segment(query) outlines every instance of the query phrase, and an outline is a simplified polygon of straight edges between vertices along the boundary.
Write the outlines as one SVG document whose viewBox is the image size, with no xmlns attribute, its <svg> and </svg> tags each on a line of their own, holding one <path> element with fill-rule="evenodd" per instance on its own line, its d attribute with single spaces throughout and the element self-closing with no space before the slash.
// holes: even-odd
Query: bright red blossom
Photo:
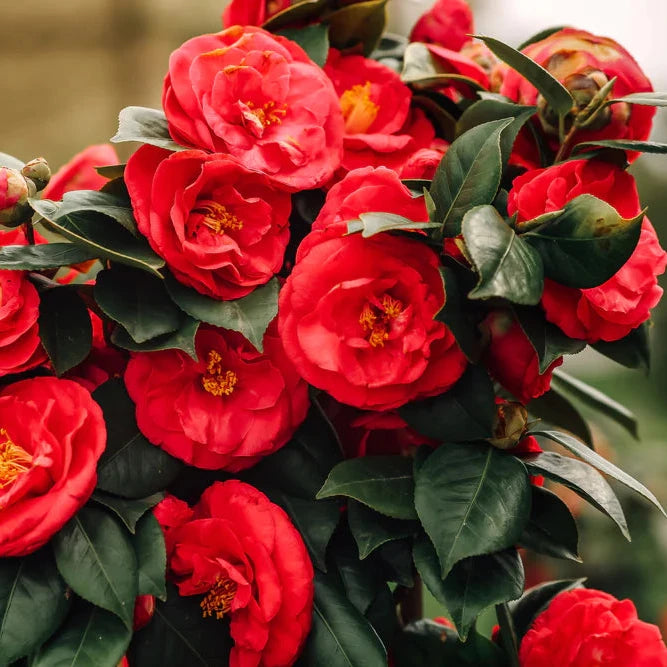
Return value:
<svg viewBox="0 0 667 667">
<path fill-rule="evenodd" d="M 240 159 L 247 168 L 262 172 L 282 187 L 291 191 L 318 187 L 328 181 L 341 163 L 343 124 L 337 98 L 328 78 L 294 42 L 257 28 L 236 26 L 215 34 L 199 36 L 188 41 L 172 54 L 163 92 L 163 105 L 173 138 L 184 145 L 229 154 Z"/>
<path fill-rule="evenodd" d="M 663 291 L 658 285 L 657 276 L 663 273 L 667 265 L 667 254 L 661 248 L 655 231 L 648 218 L 644 218 L 639 243 L 627 263 L 610 279 L 598 287 L 583 290 L 566 287 L 547 279 L 542 300 L 547 319 L 555 324 L 570 337 L 584 339 L 591 343 L 601 340 L 610 341 L 621 339 L 650 317 L 650 310 L 660 301 Z M 573 160 L 546 169 L 530 171 L 515 180 L 509 196 L 508 209 L 510 214 L 518 213 L 519 223 L 532 219 L 546 212 L 562 209 L 567 202 L 582 194 L 591 194 L 611 204 L 624 218 L 634 218 L 640 213 L 641 207 L 634 179 L 630 174 L 611 164 L 596 160 Z"/>
<path fill-rule="evenodd" d="M 591 667 L 598 664 L 607 667 L 667 667 L 667 651 L 657 626 L 640 621 L 634 604 L 629 600 L 620 601 L 605 592 L 587 589 L 576 589 L 561 593 L 554 598 L 547 609 L 539 615 L 522 641 L 519 656 L 521 667 Z"/>
<path fill-rule="evenodd" d="M 256 287 L 266 283 L 280 270 L 289 236 L 290 195 L 274 188 L 266 176 L 248 169 L 226 155 L 192 151 L 172 153 L 146 144 L 129 159 L 125 174 L 125 181 L 129 190 L 139 230 L 147 237 L 153 249 L 164 258 L 176 279 L 206 295 L 221 299 L 234 299 L 247 295 Z"/>
<path fill-rule="evenodd" d="M 136 406 L 137 423 L 143 434 L 154 444 L 187 463 L 201 468 L 237 471 L 248 467 L 284 445 L 305 417 L 308 407 L 307 385 L 300 379 L 286 357 L 274 323 L 264 336 L 264 354 L 260 353 L 239 333 L 201 325 L 195 340 L 198 362 L 179 349 L 133 354 L 124 376 L 127 389 Z"/>
<path fill-rule="evenodd" d="M 232 0 L 225 9 L 222 16 L 223 26 L 226 28 L 236 25 L 249 25 L 260 26 L 269 18 L 275 14 L 290 6 L 290 0 Z"/>
<path fill-rule="evenodd" d="M 165 533 L 169 576 L 174 580 L 183 596 L 201 596 L 202 615 L 213 620 L 229 616 L 231 633 L 235 643 L 230 656 L 230 667 L 287 667 L 295 661 L 310 629 L 313 597 L 313 569 L 302 538 L 282 509 L 253 487 L 239 481 L 215 482 L 205 491 L 197 504 L 191 509 L 183 502 L 170 495 L 155 508 L 155 514 Z"/>
<path fill-rule="evenodd" d="M 0 393 L 0 551 L 1 557 L 26 555 L 41 547 L 81 508 L 91 495 L 97 481 L 96 466 L 106 444 L 106 429 L 101 410 L 85 389 L 70 381 L 46 376 L 29 380 L 24 380 L 8 386 Z"/>
<path fill-rule="evenodd" d="M 474 32 L 472 11 L 465 0 L 437 0 L 433 7 L 420 18 L 414 27 L 410 36 L 410 42 L 428 42 L 441 45 L 449 49 L 457 51 L 469 40 L 469 35 Z"/>
</svg>

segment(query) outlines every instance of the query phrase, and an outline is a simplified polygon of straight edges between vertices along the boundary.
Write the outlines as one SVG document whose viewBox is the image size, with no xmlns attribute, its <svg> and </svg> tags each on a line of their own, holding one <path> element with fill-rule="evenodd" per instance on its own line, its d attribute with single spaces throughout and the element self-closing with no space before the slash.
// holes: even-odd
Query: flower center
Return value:
<svg viewBox="0 0 667 667">
<path fill-rule="evenodd" d="M 225 371 L 222 367 L 222 356 L 217 350 L 209 350 L 207 357 L 207 369 L 202 378 L 203 389 L 214 396 L 228 396 L 232 394 L 238 381 L 237 374 L 230 370 Z"/>
<path fill-rule="evenodd" d="M 33 457 L 21 447 L 15 444 L 4 428 L 0 428 L 0 489 L 12 484 L 22 473 L 29 471 Z"/>
<path fill-rule="evenodd" d="M 216 619 L 221 619 L 230 611 L 232 602 L 235 596 L 237 588 L 237 583 L 229 579 L 223 579 L 219 578 L 201 602 L 202 614 L 204 618 L 211 617 L 215 614 Z"/>
<path fill-rule="evenodd" d="M 397 318 L 401 313 L 403 309 L 403 305 L 400 301 L 385 294 L 382 299 L 379 307 L 375 305 L 368 303 L 364 306 L 359 319 L 359 323 L 366 334 L 368 334 L 368 341 L 372 347 L 384 347 L 384 343 L 389 337 L 389 330 L 391 325 L 391 321 Z"/>
<path fill-rule="evenodd" d="M 237 231 L 243 229 L 243 222 L 236 216 L 229 212 L 225 206 L 213 201 L 205 201 L 198 204 L 197 208 L 192 211 L 203 216 L 202 223 L 214 233 L 221 235 L 226 231 Z"/>
<path fill-rule="evenodd" d="M 287 113 L 287 104 L 277 105 L 275 101 L 271 101 L 264 103 L 261 107 L 257 107 L 251 100 L 245 103 L 251 113 L 264 128 L 277 124 L 281 124 Z"/>
<path fill-rule="evenodd" d="M 371 100 L 371 82 L 369 80 L 364 84 L 358 84 L 347 90 L 343 93 L 340 99 L 340 103 L 341 109 L 345 123 L 345 131 L 349 134 L 355 134 L 364 133 L 368 130 L 375 120 L 378 114 L 380 107 Z"/>
</svg>

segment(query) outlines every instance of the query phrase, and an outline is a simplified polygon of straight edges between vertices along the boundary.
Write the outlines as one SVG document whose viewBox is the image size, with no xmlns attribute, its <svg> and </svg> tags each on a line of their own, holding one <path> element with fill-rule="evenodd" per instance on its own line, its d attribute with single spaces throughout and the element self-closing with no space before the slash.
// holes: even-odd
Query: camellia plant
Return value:
<svg viewBox="0 0 667 667">
<path fill-rule="evenodd" d="M 110 146 L 90 147 L 52 177 L 45 161 L 0 156 L 0 185 L 0 663 L 41 667 L 230 665 L 234 667 L 475 665 L 541 667 L 667 665 L 667 651 L 657 628 L 639 620 L 632 602 L 584 588 L 584 580 L 554 581 L 526 591 L 522 550 L 579 561 L 577 524 L 559 493 L 565 487 L 604 514 L 630 539 L 624 512 L 609 481 L 626 485 L 665 514 L 653 493 L 599 454 L 579 407 L 594 408 L 636 437 L 637 422 L 628 410 L 557 367 L 588 345 L 626 367 L 647 367 L 650 312 L 663 294 L 656 281 L 667 262 L 627 167 L 641 152 L 666 153 L 667 145 L 648 142 L 655 107 L 667 105 L 629 54 L 613 40 L 571 28 L 545 31 L 516 49 L 487 36 L 473 37 L 472 14 L 462 0 L 442 0 L 418 22 L 411 42 L 383 35 L 387 0 L 234 0 L 224 12 L 224 30 L 191 39 L 171 53 L 160 109 L 124 108 L 114 142 L 142 142 L 125 165 Z M 448 619 L 422 619 L 422 585 L 447 609 Z M 490 639 L 477 631 L 476 618 L 494 606 L 499 624 Z"/>
</svg>

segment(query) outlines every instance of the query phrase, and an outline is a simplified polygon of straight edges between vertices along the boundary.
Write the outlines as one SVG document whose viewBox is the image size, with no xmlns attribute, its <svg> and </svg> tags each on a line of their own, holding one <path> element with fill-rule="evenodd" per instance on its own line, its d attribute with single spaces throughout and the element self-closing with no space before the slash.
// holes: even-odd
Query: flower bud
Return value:
<svg viewBox="0 0 667 667">
<path fill-rule="evenodd" d="M 155 609 L 155 598 L 151 595 L 140 595 L 136 597 L 134 610 L 133 627 L 134 631 L 140 630 L 148 624 L 154 615 Z"/>
<path fill-rule="evenodd" d="M 51 177 L 51 171 L 47 162 L 44 157 L 39 157 L 28 162 L 21 171 L 22 175 L 26 178 L 32 180 L 38 192 L 44 189 L 48 183 Z"/>
<path fill-rule="evenodd" d="M 19 226 L 31 217 L 31 208 L 27 200 L 36 193 L 36 189 L 32 182 L 25 179 L 19 171 L 5 167 L 0 167 L 0 224 L 11 227 Z"/>
<path fill-rule="evenodd" d="M 528 413 L 526 408 L 522 404 L 515 402 L 509 403 L 502 403 L 498 405 L 494 425 L 494 436 L 487 441 L 495 447 L 505 450 L 515 447 L 522 438 L 526 430 L 528 421 Z"/>
</svg>

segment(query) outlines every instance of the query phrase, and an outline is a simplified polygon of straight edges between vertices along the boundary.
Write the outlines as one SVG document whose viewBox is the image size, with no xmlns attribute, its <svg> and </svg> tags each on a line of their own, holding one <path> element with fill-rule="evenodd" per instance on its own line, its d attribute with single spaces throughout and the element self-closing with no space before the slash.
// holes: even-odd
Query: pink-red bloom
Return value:
<svg viewBox="0 0 667 667">
<path fill-rule="evenodd" d="M 186 42 L 172 54 L 163 90 L 163 105 L 173 139 L 184 145 L 215 152 L 227 153 L 239 159 L 245 167 L 265 174 L 281 187 L 293 191 L 319 187 L 330 179 L 341 162 L 343 125 L 337 97 L 328 78 L 294 42 L 251 26 L 234 26 L 216 34 L 198 36 Z"/>
<path fill-rule="evenodd" d="M 588 589 L 576 589 L 561 593 L 554 598 L 547 609 L 539 615 L 521 642 L 519 658 L 521 667 L 591 667 L 598 664 L 607 667 L 667 667 L 667 651 L 658 627 L 638 620 L 636 606 L 629 600 L 618 600 L 605 592 Z"/>
<path fill-rule="evenodd" d="M 260 26 L 268 19 L 275 14 L 290 6 L 291 0 L 232 0 L 225 9 L 222 16 L 223 26 L 226 28 L 236 25 L 248 26 L 246 25 Z"/>
<path fill-rule="evenodd" d="M 469 35 L 474 32 L 472 11 L 465 0 L 437 0 L 433 7 L 420 18 L 414 27 L 410 36 L 410 41 L 417 42 L 427 42 L 441 45 L 449 49 L 457 51 L 469 40 Z"/>
<path fill-rule="evenodd" d="M 248 467 L 284 445 L 304 419 L 309 405 L 307 386 L 299 377 L 286 357 L 276 330 L 276 325 L 272 323 L 264 338 L 264 353 L 259 353 L 240 333 L 201 325 L 195 341 L 198 362 L 176 349 L 155 352 L 134 354 L 127 367 L 125 381 L 129 393 L 136 405 L 136 417 L 139 428 L 149 441 L 189 464 L 201 468 L 237 471 Z"/>
<path fill-rule="evenodd" d="M 0 393 L 0 530 L 0 557 L 21 556 L 31 553 L 47 542 L 88 500 L 97 482 L 96 467 L 106 443 L 106 429 L 101 409 L 86 390 L 71 381 L 46 376 L 29 380 L 24 380 L 8 386 Z"/>
<path fill-rule="evenodd" d="M 126 168 L 125 177 L 140 232 L 145 235 L 154 251 L 164 259 L 177 280 L 209 296 L 220 299 L 235 299 L 246 295 L 256 287 L 266 283 L 280 270 L 289 236 L 290 195 L 273 187 L 269 177 L 245 167 L 227 155 L 192 150 L 173 153 L 146 144 L 131 157 Z"/>
<path fill-rule="evenodd" d="M 164 529 L 168 563 L 168 575 L 177 585 L 181 596 L 201 596 L 202 615 L 214 620 L 229 617 L 231 634 L 235 643 L 230 656 L 230 667 L 288 667 L 296 660 L 311 626 L 313 598 L 313 568 L 301 536 L 284 511 L 256 489 L 239 481 L 215 482 L 206 490 L 193 508 L 170 495 L 155 508 L 155 515 Z"/>
</svg>

